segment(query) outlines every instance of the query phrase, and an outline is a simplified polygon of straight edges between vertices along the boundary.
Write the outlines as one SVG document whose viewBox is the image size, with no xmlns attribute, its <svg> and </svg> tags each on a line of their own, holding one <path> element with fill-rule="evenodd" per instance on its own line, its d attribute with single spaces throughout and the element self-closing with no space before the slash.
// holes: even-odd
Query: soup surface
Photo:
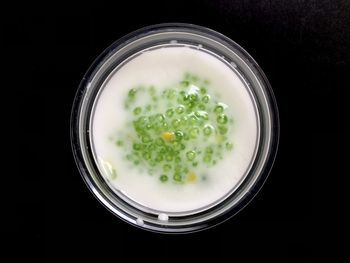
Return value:
<svg viewBox="0 0 350 263">
<path fill-rule="evenodd" d="M 92 128 L 91 139 L 98 168 L 109 185 L 120 195 L 128 198 L 141 205 L 164 213 L 171 212 L 187 212 L 208 207 L 224 199 L 241 182 L 249 167 L 254 156 L 258 135 L 257 118 L 253 101 L 247 89 L 233 69 L 219 58 L 201 49 L 186 47 L 163 47 L 143 52 L 129 60 L 109 76 L 96 99 L 91 124 Z"/>
</svg>

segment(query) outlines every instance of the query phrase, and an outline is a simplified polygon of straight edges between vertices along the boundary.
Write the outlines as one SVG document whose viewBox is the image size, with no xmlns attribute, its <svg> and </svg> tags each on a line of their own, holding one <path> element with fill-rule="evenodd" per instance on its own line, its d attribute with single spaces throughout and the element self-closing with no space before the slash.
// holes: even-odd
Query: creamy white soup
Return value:
<svg viewBox="0 0 350 263">
<path fill-rule="evenodd" d="M 223 200 L 242 181 L 254 157 L 258 136 L 257 117 L 253 100 L 243 82 L 230 66 L 217 57 L 201 49 L 186 47 L 172 47 L 168 46 L 142 52 L 124 64 L 107 78 L 95 102 L 91 125 L 92 129 L 91 138 L 95 157 L 100 171 L 108 183 L 115 191 L 142 206 L 159 211 L 163 218 L 167 218 L 166 213 L 187 212 L 205 208 Z"/>
</svg>

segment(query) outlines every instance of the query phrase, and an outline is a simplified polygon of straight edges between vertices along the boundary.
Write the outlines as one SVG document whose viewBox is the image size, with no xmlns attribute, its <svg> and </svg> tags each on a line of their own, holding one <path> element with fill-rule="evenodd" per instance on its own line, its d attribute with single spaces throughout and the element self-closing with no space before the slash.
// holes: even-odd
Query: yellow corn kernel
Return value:
<svg viewBox="0 0 350 263">
<path fill-rule="evenodd" d="M 116 170 L 113 165 L 112 162 L 105 160 L 101 158 L 98 158 L 103 170 L 105 174 L 109 176 L 109 178 L 113 180 L 116 179 L 117 175 Z"/>
<path fill-rule="evenodd" d="M 225 139 L 226 138 L 222 135 L 217 135 L 216 138 L 216 142 L 219 143 L 223 142 Z"/>
<path fill-rule="evenodd" d="M 197 179 L 197 175 L 193 172 L 189 172 L 187 176 L 187 180 L 188 182 L 192 182 L 192 183 L 196 181 Z"/>
<path fill-rule="evenodd" d="M 162 132 L 160 136 L 163 140 L 168 141 L 169 141 L 173 140 L 175 136 L 174 133 L 175 132 Z"/>
</svg>

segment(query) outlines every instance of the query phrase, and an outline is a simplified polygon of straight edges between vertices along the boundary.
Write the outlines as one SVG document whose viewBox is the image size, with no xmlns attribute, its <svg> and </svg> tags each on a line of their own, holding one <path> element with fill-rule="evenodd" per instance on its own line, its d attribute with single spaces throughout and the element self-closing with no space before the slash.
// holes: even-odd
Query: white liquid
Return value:
<svg viewBox="0 0 350 263">
<path fill-rule="evenodd" d="M 223 198 L 239 183 L 246 172 L 255 153 L 255 148 L 258 134 L 257 121 L 253 103 L 249 94 L 244 85 L 236 74 L 225 64 L 217 58 L 202 51 L 186 47 L 167 47 L 144 52 L 121 67 L 107 82 L 95 105 L 95 111 L 92 122 L 92 139 L 96 156 L 101 160 L 108 162 L 115 170 L 108 165 L 103 167 L 100 164 L 100 169 L 110 185 L 141 205 L 164 212 L 184 212 L 202 208 L 212 204 Z M 127 120 L 124 105 L 124 100 L 130 88 L 142 84 L 158 87 L 166 87 L 181 80 L 185 71 L 204 77 L 209 80 L 214 91 L 221 95 L 221 101 L 229 106 L 228 111 L 234 118 L 234 124 L 228 136 L 234 144 L 234 149 L 215 165 L 204 170 L 208 175 L 208 180 L 204 183 L 177 185 L 162 183 L 154 177 L 133 168 L 130 163 L 125 160 L 125 153 L 109 139 L 111 135 L 124 127 Z"/>
</svg>

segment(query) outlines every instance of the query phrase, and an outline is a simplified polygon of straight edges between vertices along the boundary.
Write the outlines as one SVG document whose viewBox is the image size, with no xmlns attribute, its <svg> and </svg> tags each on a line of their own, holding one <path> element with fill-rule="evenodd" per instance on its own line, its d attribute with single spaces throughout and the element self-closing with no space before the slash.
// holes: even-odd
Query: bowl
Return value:
<svg viewBox="0 0 350 263">
<path fill-rule="evenodd" d="M 223 222 L 236 214 L 252 200 L 264 183 L 272 167 L 277 152 L 279 136 L 279 121 L 277 105 L 270 85 L 264 73 L 252 57 L 239 45 L 227 37 L 213 30 L 195 25 L 174 23 L 149 26 L 128 34 L 115 42 L 102 53 L 92 64 L 81 81 L 74 100 L 71 117 L 71 143 L 74 157 L 78 168 L 83 179 L 93 195 L 113 214 L 125 221 L 139 228 L 162 233 L 188 233 L 209 228 Z M 249 98 L 253 113 L 244 118 L 254 124 L 254 137 L 246 139 L 252 141 L 251 155 L 234 157 L 242 159 L 246 158 L 243 172 L 233 185 L 228 185 L 229 189 L 222 192 L 221 196 L 212 201 L 194 208 L 191 199 L 183 203 L 186 209 L 175 208 L 171 209 L 161 206 L 153 206 L 129 196 L 124 189 L 119 189 L 106 174 L 114 176 L 112 166 L 99 158 L 97 143 L 99 139 L 99 129 L 104 121 L 98 121 L 96 115 L 103 119 L 107 116 L 100 106 L 105 91 L 115 76 L 127 68 L 131 62 L 141 58 L 143 53 L 151 54 L 154 50 L 166 57 L 170 50 L 180 52 L 178 56 L 174 55 L 174 61 L 186 53 L 201 54 L 206 57 L 208 67 L 214 67 L 215 63 L 225 66 L 227 70 L 239 83 L 241 91 Z M 134 76 L 143 76 L 158 61 L 153 58 L 148 67 L 135 67 Z M 241 103 L 238 98 L 234 105 Z M 251 132 L 253 129 L 246 129 L 247 133 Z"/>
</svg>

